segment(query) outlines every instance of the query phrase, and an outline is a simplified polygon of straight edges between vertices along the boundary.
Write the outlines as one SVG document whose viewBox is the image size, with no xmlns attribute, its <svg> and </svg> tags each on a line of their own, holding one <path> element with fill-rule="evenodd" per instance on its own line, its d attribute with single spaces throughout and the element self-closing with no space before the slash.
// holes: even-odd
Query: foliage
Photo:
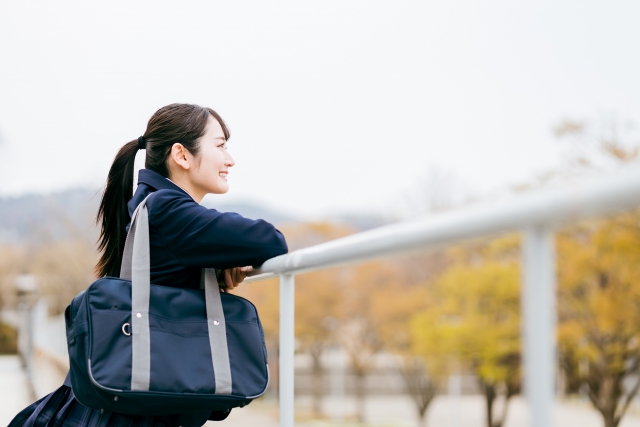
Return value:
<svg viewBox="0 0 640 427">
<path fill-rule="evenodd" d="M 399 373 L 403 380 L 406 391 L 413 401 L 417 412 L 419 424 L 424 424 L 426 420 L 426 414 L 429 406 L 436 395 L 437 383 L 441 376 L 439 372 L 429 370 L 423 359 L 415 356 L 412 350 L 413 338 L 409 327 L 411 318 L 416 313 L 429 308 L 429 283 L 425 281 L 416 283 L 403 277 L 412 274 L 412 270 L 406 267 L 415 263 L 415 259 L 405 259 L 398 263 L 394 263 L 394 279 L 371 295 L 372 312 L 375 316 L 377 333 L 385 351 L 396 355 L 399 365 Z M 430 258 L 431 254 L 427 254 L 424 258 Z"/>
<path fill-rule="evenodd" d="M 412 256 L 390 262 L 372 262 L 349 268 L 334 268 L 297 275 L 295 300 L 296 338 L 297 350 L 310 355 L 313 361 L 312 368 L 317 381 L 314 390 L 314 414 L 320 416 L 321 387 L 318 380 L 322 374 L 321 356 L 328 346 L 339 344 L 347 353 L 353 370 L 357 377 L 358 415 L 361 421 L 364 417 L 363 405 L 365 396 L 364 379 L 375 364 L 375 357 L 384 349 L 397 355 L 408 390 L 415 400 L 419 414 L 423 416 L 435 393 L 435 385 L 426 371 L 421 359 L 416 359 L 411 351 L 411 336 L 407 326 L 412 315 L 423 308 L 428 294 L 424 279 L 432 277 L 446 268 L 448 257 L 440 252 Z M 258 307 L 266 334 L 268 348 L 275 353 L 279 331 L 279 305 L 277 280 L 249 286 L 240 286 L 238 294 L 247 297 Z M 281 228 L 286 237 L 291 251 L 333 240 L 352 233 L 351 229 L 331 223 L 302 223 Z"/>
<path fill-rule="evenodd" d="M 93 270 L 97 257 L 94 246 L 81 237 L 69 240 L 57 241 L 28 246 L 10 246 L 0 247 L 0 308 L 5 307 L 10 308 L 15 307 L 16 302 L 15 279 L 19 274 L 31 274 L 37 279 L 39 294 L 45 297 L 49 305 L 51 315 L 61 314 L 72 299 L 80 292 L 88 287 L 94 279 Z"/>
<path fill-rule="evenodd" d="M 640 242 L 640 213 L 632 212 L 608 219 L 586 223 L 560 233 L 558 237 L 559 271 L 559 323 L 558 330 L 561 364 L 571 383 L 586 384 L 587 396 L 604 418 L 606 427 L 616 427 L 624 415 L 632 399 L 640 387 L 640 380 L 635 379 L 632 388 L 626 391 L 624 383 L 640 374 Z"/>
<path fill-rule="evenodd" d="M 0 322 L 0 355 L 5 354 L 17 354 L 17 330 L 9 325 L 4 323 Z"/>
<path fill-rule="evenodd" d="M 311 355 L 313 363 L 314 384 L 313 391 L 314 396 L 313 407 L 315 416 L 321 416 L 321 400 L 322 394 L 321 385 L 323 369 L 321 357 L 326 348 L 336 341 L 335 329 L 343 316 L 343 294 L 347 284 L 347 275 L 343 269 L 335 268 L 297 275 L 295 291 L 295 329 L 297 350 Z M 279 303 L 278 280 L 240 288 L 239 294 L 248 298 L 257 306 L 262 320 L 268 346 L 273 354 L 277 352 L 279 329 Z M 351 234 L 354 230 L 335 224 L 318 222 L 290 225 L 282 229 L 291 251 L 321 243 Z"/>
<path fill-rule="evenodd" d="M 386 320 L 377 310 L 380 306 L 379 299 L 397 279 L 397 270 L 390 264 L 382 262 L 370 262 L 355 266 L 350 271 L 349 281 L 343 295 L 344 313 L 339 331 L 340 342 L 347 354 L 353 371 L 356 377 L 356 403 L 358 420 L 364 423 L 364 401 L 366 392 L 364 386 L 365 378 L 374 365 L 376 356 L 384 347 L 384 343 L 380 333 L 380 328 Z"/>
<path fill-rule="evenodd" d="M 23 247 L 13 246 L 0 247 L 0 309 L 14 307 L 16 303 L 15 278 L 22 272 L 26 259 L 26 252 Z M 4 323 L 0 319 L 0 354 L 15 354 L 17 351 L 17 333 L 16 329 Z"/>
<path fill-rule="evenodd" d="M 423 307 L 426 290 L 424 286 L 406 285 L 411 280 L 408 276 L 417 274 L 421 277 L 428 273 L 422 272 L 418 257 L 409 259 L 414 268 L 406 268 L 402 263 L 374 262 L 364 264 L 351 268 L 334 268 L 297 275 L 295 305 L 297 350 L 310 355 L 313 361 L 312 369 L 317 380 L 321 377 L 323 370 L 320 357 L 328 346 L 338 344 L 347 352 L 351 366 L 357 378 L 358 415 L 361 421 L 364 417 L 363 405 L 365 396 L 364 379 L 375 363 L 375 356 L 384 348 L 399 355 L 404 367 L 402 372 L 413 374 L 413 378 L 407 379 L 407 385 L 413 385 L 413 392 L 422 407 L 418 409 L 424 413 L 435 392 L 435 388 L 424 371 L 422 365 L 418 366 L 410 351 L 411 339 L 407 326 L 413 313 Z M 239 292 L 255 303 L 260 312 L 268 342 L 277 343 L 278 327 L 278 281 L 241 287 Z M 338 225 L 327 223 L 307 223 L 286 227 L 282 229 L 292 250 L 317 244 L 349 234 L 353 231 Z M 320 415 L 321 386 L 317 381 L 314 390 L 314 411 L 316 416 Z M 441 258 L 433 256 L 428 265 L 436 265 Z M 421 374 L 419 383 L 414 382 L 417 374 Z"/>
<path fill-rule="evenodd" d="M 95 279 L 93 270 L 97 260 L 97 253 L 93 244 L 82 238 L 69 239 L 71 240 L 56 241 L 42 246 L 33 251 L 30 267 L 30 271 L 37 279 L 41 293 L 47 299 L 51 315 L 61 314 L 74 297 L 89 286 Z"/>
<path fill-rule="evenodd" d="M 638 346 L 640 335 L 639 319 L 640 295 L 640 268 L 638 263 L 640 256 L 640 212 L 631 212 L 614 217 L 583 223 L 560 232 L 557 239 L 558 253 L 559 322 L 558 331 L 561 367 L 565 373 L 570 391 L 586 392 L 590 400 L 602 415 L 606 427 L 614 427 L 619 424 L 633 398 L 640 388 L 639 371 L 640 357 Z M 581 175 L 585 170 L 610 168 L 638 160 L 638 145 L 629 122 L 622 126 L 618 120 L 600 120 L 595 129 L 588 121 L 565 120 L 555 128 L 556 136 L 573 141 L 572 166 L 567 173 Z M 633 378 L 636 382 L 629 388 L 625 387 Z"/>
<path fill-rule="evenodd" d="M 470 246 L 452 250 L 452 256 L 459 261 L 434 282 L 429 309 L 413 316 L 411 328 L 414 343 L 413 351 L 424 358 L 431 372 L 453 372 L 460 368 L 469 370 L 477 376 L 483 388 L 487 404 L 487 427 L 499 427 L 505 422 L 507 401 L 520 389 L 520 305 L 519 266 L 512 258 L 518 240 L 510 236 L 479 247 Z M 504 390 L 505 408 L 501 417 L 495 421 L 493 415 L 493 403 L 501 390 Z"/>
</svg>

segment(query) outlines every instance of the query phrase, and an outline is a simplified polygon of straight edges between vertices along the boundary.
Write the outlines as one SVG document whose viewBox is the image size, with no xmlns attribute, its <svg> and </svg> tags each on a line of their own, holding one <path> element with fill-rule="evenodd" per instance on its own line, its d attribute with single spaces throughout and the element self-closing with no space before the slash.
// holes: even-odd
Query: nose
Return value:
<svg viewBox="0 0 640 427">
<path fill-rule="evenodd" d="M 225 149 L 225 164 L 227 167 L 231 167 L 235 165 L 235 162 L 231 155 Z"/>
</svg>

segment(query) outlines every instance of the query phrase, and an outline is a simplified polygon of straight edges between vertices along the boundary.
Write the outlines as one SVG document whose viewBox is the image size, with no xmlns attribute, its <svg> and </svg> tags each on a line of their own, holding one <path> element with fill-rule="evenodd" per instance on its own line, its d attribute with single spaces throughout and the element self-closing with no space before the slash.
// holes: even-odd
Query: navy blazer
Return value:
<svg viewBox="0 0 640 427">
<path fill-rule="evenodd" d="M 157 173 L 147 169 L 141 169 L 139 173 L 138 186 L 132 198 L 128 203 L 129 216 L 148 194 L 153 193 L 146 202 L 149 215 L 151 273 L 151 283 L 167 286 L 198 289 L 200 285 L 201 268 L 222 269 L 245 266 L 258 266 L 268 259 L 286 253 L 288 249 L 284 236 L 271 224 L 263 220 L 252 220 L 235 213 L 224 213 L 200 205 L 186 192 L 171 181 Z"/>
<path fill-rule="evenodd" d="M 130 216 L 141 201 L 152 192 L 146 204 L 149 214 L 151 273 L 151 283 L 161 285 L 196 289 L 200 287 L 201 268 L 214 268 L 221 269 L 244 266 L 258 266 L 268 259 L 288 252 L 286 241 L 282 234 L 272 225 L 263 220 L 251 220 L 234 213 L 223 213 L 201 206 L 187 193 L 175 184 L 153 171 L 142 169 L 139 173 L 138 186 L 128 206 Z M 170 425 L 193 426 L 202 426 L 208 420 L 223 420 L 229 415 L 228 411 L 204 411 L 180 415 L 156 417 Z M 71 387 L 69 373 L 63 385 Z"/>
</svg>

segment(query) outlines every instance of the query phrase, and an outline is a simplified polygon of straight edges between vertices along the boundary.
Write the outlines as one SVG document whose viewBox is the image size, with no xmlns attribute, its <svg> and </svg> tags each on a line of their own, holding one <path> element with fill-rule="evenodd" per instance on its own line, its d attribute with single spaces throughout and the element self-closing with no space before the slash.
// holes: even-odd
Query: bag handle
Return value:
<svg viewBox="0 0 640 427">
<path fill-rule="evenodd" d="M 150 287 L 150 253 L 148 211 L 146 204 L 149 194 L 137 207 L 132 216 L 130 228 L 127 236 L 121 265 L 120 278 L 131 281 L 132 297 L 131 327 L 132 347 L 132 367 L 131 390 L 139 390 L 148 391 L 150 384 L 150 369 L 151 361 L 149 315 Z M 221 300 L 219 287 L 214 269 L 204 269 L 204 278 L 205 298 L 209 338 L 215 382 L 215 394 L 231 394 L 232 388 L 232 383 L 227 340 L 226 335 L 226 324 Z"/>
</svg>

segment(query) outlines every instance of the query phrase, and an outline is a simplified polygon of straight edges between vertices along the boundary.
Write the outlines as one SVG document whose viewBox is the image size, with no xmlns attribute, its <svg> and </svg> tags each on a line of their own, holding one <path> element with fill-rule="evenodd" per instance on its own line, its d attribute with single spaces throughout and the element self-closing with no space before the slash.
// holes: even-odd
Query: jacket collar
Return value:
<svg viewBox="0 0 640 427">
<path fill-rule="evenodd" d="M 138 184 L 145 184 L 150 187 L 152 187 L 155 191 L 164 189 L 177 190 L 184 193 L 190 197 L 191 197 L 187 192 L 177 185 L 168 179 L 157 173 L 148 169 L 140 169 L 138 177 Z"/>
<path fill-rule="evenodd" d="M 176 190 L 183 193 L 193 200 L 193 198 L 184 190 L 168 179 L 157 173 L 147 169 L 140 169 L 138 177 L 138 186 L 135 191 L 131 200 L 127 204 L 129 216 L 131 216 L 138 205 L 146 196 L 153 192 L 165 189 L 172 190 Z M 127 224 L 127 232 L 129 226 Z"/>
</svg>

